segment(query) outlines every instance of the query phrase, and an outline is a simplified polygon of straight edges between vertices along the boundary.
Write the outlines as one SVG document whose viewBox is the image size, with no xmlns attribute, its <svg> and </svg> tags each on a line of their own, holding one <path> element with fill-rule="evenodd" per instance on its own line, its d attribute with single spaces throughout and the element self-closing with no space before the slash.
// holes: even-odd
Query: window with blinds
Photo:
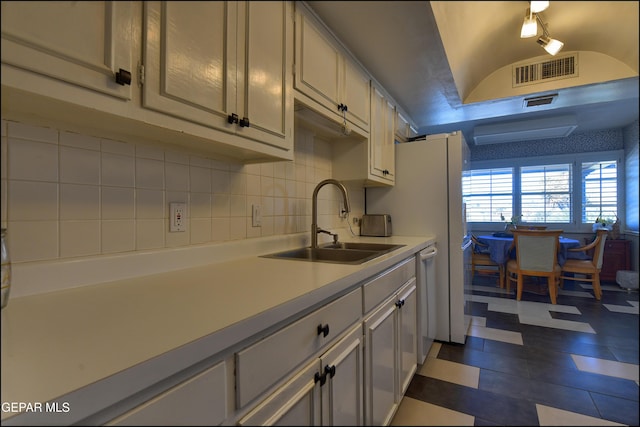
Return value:
<svg viewBox="0 0 640 427">
<path fill-rule="evenodd" d="M 513 168 L 496 168 L 494 169 L 486 169 L 472 170 L 463 176 L 463 200 L 466 204 L 467 222 L 502 222 L 501 215 L 505 218 L 512 218 L 513 194 Z"/>
<path fill-rule="evenodd" d="M 525 159 L 516 161 L 507 168 L 498 163 L 494 168 L 490 163 L 484 167 L 467 171 L 463 177 L 463 200 L 466 204 L 468 223 L 501 223 L 519 215 L 523 224 L 556 224 L 564 228 L 579 227 L 589 224 L 589 230 L 598 217 L 608 220 L 615 221 L 619 214 L 620 173 L 620 152 L 608 152 L 595 155 L 590 153 L 567 156 L 560 159 L 551 157 L 536 161 Z"/>
<path fill-rule="evenodd" d="M 571 164 L 557 164 L 559 165 L 525 166 L 520 169 L 521 203 L 522 222 L 530 223 L 568 223 L 572 221 L 572 171 Z"/>
<path fill-rule="evenodd" d="M 588 162 L 582 163 L 582 168 L 581 172 L 582 180 L 582 223 L 593 223 L 599 217 L 607 219 L 615 220 L 617 215 L 617 161 L 603 161 L 601 162 Z"/>
</svg>

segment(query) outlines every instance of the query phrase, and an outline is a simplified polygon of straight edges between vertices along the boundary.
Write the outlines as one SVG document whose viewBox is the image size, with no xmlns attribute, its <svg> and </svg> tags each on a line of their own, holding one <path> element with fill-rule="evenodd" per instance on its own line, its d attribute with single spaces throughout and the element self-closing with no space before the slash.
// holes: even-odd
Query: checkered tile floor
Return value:
<svg viewBox="0 0 640 427">
<path fill-rule="evenodd" d="M 566 282 L 558 297 L 558 305 L 551 305 L 544 285 L 523 293 L 522 301 L 516 302 L 514 293 L 496 287 L 494 278 L 477 276 L 469 296 L 472 306 L 472 320 L 465 345 L 435 342 L 425 363 L 419 366 L 391 425 L 521 425 L 525 426 L 562 425 L 639 425 L 639 318 L 638 290 L 629 292 L 612 283 L 603 284 L 602 301 L 595 300 L 591 286 L 575 282 Z"/>
</svg>

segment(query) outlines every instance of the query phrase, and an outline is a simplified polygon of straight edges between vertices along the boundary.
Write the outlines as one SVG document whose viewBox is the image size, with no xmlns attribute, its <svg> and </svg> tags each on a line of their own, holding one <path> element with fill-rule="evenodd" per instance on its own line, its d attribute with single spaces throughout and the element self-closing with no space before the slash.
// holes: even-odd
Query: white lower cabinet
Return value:
<svg viewBox="0 0 640 427">
<path fill-rule="evenodd" d="M 226 363 L 223 361 L 186 381 L 172 388 L 110 422 L 106 425 L 139 425 L 143 426 L 156 425 L 174 426 L 179 425 L 219 425 L 227 416 L 227 378 Z"/>
<path fill-rule="evenodd" d="M 414 276 L 392 296 L 386 300 L 368 316 L 364 319 L 365 351 L 365 405 L 365 425 L 385 425 L 389 424 L 417 367 L 416 359 L 417 355 L 416 341 L 417 327 L 417 316 L 416 281 Z"/>
<path fill-rule="evenodd" d="M 241 425 L 292 425 L 301 426 L 324 425 L 363 425 L 363 338 L 359 323 L 345 336 L 319 357 L 315 358 L 237 423 Z"/>
</svg>

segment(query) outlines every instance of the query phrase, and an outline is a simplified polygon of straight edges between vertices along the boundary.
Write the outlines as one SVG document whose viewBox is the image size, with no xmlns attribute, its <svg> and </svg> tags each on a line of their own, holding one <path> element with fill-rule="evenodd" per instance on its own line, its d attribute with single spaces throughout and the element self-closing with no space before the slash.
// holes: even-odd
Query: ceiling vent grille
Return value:
<svg viewBox="0 0 640 427">
<path fill-rule="evenodd" d="M 535 97 L 525 98 L 523 102 L 524 108 L 534 107 L 548 105 L 552 104 L 559 95 L 555 92 L 554 94 L 544 95 Z"/>
<path fill-rule="evenodd" d="M 517 87 L 527 85 L 568 78 L 578 77 L 578 53 L 546 61 L 515 66 L 513 68 L 513 87 Z"/>
</svg>

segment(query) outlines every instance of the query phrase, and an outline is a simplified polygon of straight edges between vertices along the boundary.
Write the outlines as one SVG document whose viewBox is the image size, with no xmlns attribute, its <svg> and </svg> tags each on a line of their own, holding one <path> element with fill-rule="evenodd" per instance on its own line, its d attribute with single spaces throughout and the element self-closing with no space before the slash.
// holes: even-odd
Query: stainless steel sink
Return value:
<svg viewBox="0 0 640 427">
<path fill-rule="evenodd" d="M 338 243 L 336 244 L 330 244 L 315 248 L 307 247 L 279 252 L 261 256 L 268 258 L 286 259 L 319 262 L 349 264 L 361 264 L 405 245 L 372 244 L 366 243 Z"/>
<path fill-rule="evenodd" d="M 385 252 L 396 249 L 405 245 L 377 243 L 353 242 L 339 242 L 337 243 L 331 243 L 320 246 L 323 248 L 340 249 L 368 250 L 375 251 L 385 251 Z"/>
</svg>

